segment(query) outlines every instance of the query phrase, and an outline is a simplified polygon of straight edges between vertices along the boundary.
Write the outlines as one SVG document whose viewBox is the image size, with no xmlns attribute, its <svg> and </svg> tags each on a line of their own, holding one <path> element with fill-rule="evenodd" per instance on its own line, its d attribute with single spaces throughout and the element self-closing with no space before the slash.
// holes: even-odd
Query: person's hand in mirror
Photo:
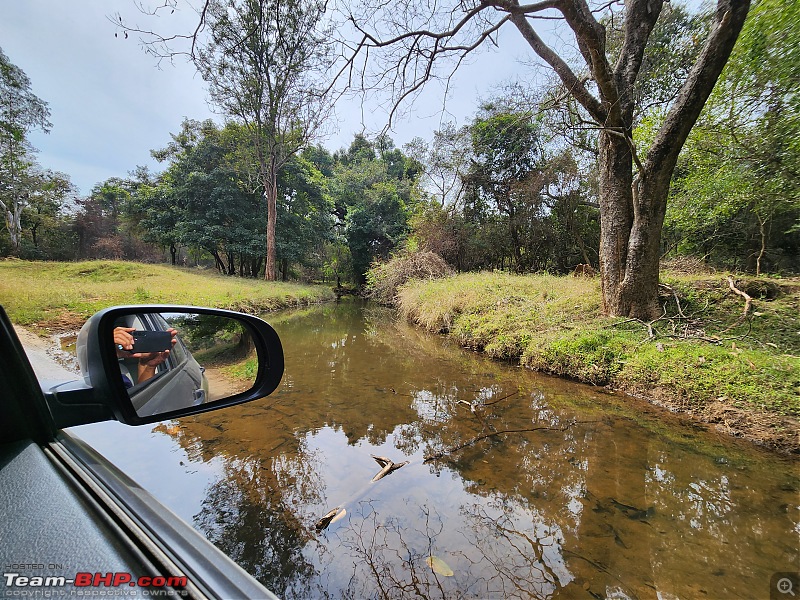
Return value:
<svg viewBox="0 0 800 600">
<path fill-rule="evenodd" d="M 131 356 L 130 351 L 133 349 L 134 339 L 132 335 L 136 328 L 128 327 L 115 327 L 113 331 L 113 338 L 117 351 L 117 356 L 121 358 L 126 358 Z"/>
<path fill-rule="evenodd" d="M 133 333 L 136 328 L 122 327 L 116 327 L 114 330 L 114 341 L 117 352 L 117 356 L 121 358 L 133 358 L 138 359 L 138 370 L 136 382 L 138 384 L 148 380 L 155 375 L 157 367 L 165 362 L 170 354 L 170 350 L 166 350 L 159 352 L 138 353 L 134 352 L 134 342 Z M 171 328 L 166 330 L 171 336 L 171 344 L 174 346 L 177 342 L 177 330 Z"/>
<path fill-rule="evenodd" d="M 131 356 L 139 359 L 138 374 L 138 382 L 140 383 L 149 379 L 155 375 L 157 367 L 166 361 L 171 351 L 169 350 L 159 352 L 143 353 L 133 353 Z M 177 330 L 171 328 L 166 331 L 172 335 L 171 344 L 174 346 L 177 342 Z"/>
</svg>

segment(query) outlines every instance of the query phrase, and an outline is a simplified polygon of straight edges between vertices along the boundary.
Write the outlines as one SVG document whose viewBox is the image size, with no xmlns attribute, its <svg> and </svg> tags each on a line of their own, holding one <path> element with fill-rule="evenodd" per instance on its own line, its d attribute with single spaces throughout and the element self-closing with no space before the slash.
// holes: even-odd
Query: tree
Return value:
<svg viewBox="0 0 800 600">
<path fill-rule="evenodd" d="M 63 173 L 47 170 L 35 173 L 36 182 L 33 191 L 29 194 L 28 203 L 22 215 L 22 229 L 30 232 L 30 240 L 33 246 L 35 256 L 40 259 L 46 255 L 42 242 L 42 237 L 59 237 L 64 208 L 68 201 L 75 197 L 76 189 L 72 184 L 68 176 Z"/>
<path fill-rule="evenodd" d="M 322 267 L 325 242 L 330 241 L 333 222 L 333 204 L 327 192 L 325 178 L 312 162 L 300 155 L 290 159 L 278 175 L 279 191 L 278 213 L 282 226 L 277 236 L 277 255 L 280 264 L 281 276 L 284 281 L 288 278 L 289 265 L 296 264 L 313 269 Z"/>
<path fill-rule="evenodd" d="M 433 5 L 416 0 L 400 0 L 390 3 L 362 1 L 349 9 L 345 17 L 361 36 L 339 72 L 347 74 L 364 62 L 374 66 L 373 73 L 394 85 L 396 107 L 439 73 L 436 66 L 451 59 L 451 74 L 470 53 L 496 40 L 500 29 L 509 24 L 517 29 L 534 53 L 558 75 L 566 93 L 579 104 L 587 118 L 598 131 L 600 209 L 601 219 L 600 262 L 604 312 L 648 320 L 660 314 L 658 295 L 660 241 L 671 177 L 681 149 L 725 65 L 748 13 L 749 0 L 718 0 L 704 43 L 679 89 L 670 94 L 665 118 L 646 153 L 640 157 L 633 142 L 637 115 L 644 108 L 637 100 L 637 85 L 654 29 L 664 7 L 664 0 L 628 0 L 622 10 L 613 1 L 593 9 L 583 0 L 548 0 L 522 5 L 512 0 L 483 0 L 479 2 L 444 2 Z M 558 50 L 544 41 L 537 24 L 557 18 L 573 33 L 579 56 L 579 67 L 569 65 L 569 49 Z M 618 56 L 612 60 L 606 21 L 624 22 Z"/>
<path fill-rule="evenodd" d="M 0 207 L 3 211 L 12 246 L 12 251 L 16 256 L 20 252 L 22 240 L 22 217 L 24 208 L 28 205 L 31 195 L 35 190 L 34 168 L 36 164 L 33 158 L 34 150 L 27 140 L 27 135 L 36 128 L 48 132 L 51 126 L 49 119 L 50 113 L 46 103 L 31 92 L 31 81 L 24 72 L 10 61 L 0 47 Z"/>
<path fill-rule="evenodd" d="M 431 151 L 420 140 L 414 143 L 413 150 L 423 161 L 425 190 L 429 195 L 429 202 L 422 204 L 412 218 L 412 243 L 419 249 L 436 252 L 457 270 L 508 268 L 521 272 L 546 270 L 560 272 L 571 270 L 578 263 L 597 263 L 596 201 L 591 192 L 589 171 L 581 168 L 572 151 L 553 141 L 542 113 L 519 108 L 516 99 L 503 95 L 486 102 L 470 124 L 458 129 L 448 125 L 435 133 Z"/>
<path fill-rule="evenodd" d="M 386 258 L 405 238 L 408 231 L 408 220 L 416 198 L 415 186 L 421 168 L 417 162 L 396 149 L 389 138 L 380 138 L 374 143 L 362 135 L 356 135 L 349 148 L 334 155 L 336 163 L 329 186 L 334 206 L 333 211 L 338 221 L 338 229 L 348 246 L 352 265 L 354 280 L 360 284 L 364 283 L 366 271 L 373 260 Z"/>
<path fill-rule="evenodd" d="M 195 55 L 194 60 L 200 74 L 208 82 L 210 98 L 224 113 L 240 122 L 249 135 L 254 153 L 255 174 L 265 196 L 267 208 L 265 279 L 276 279 L 276 237 L 278 174 L 282 167 L 317 134 L 328 109 L 328 104 L 315 77 L 326 67 L 327 38 L 319 31 L 325 8 L 325 3 L 318 0 L 239 0 L 232 3 L 214 0 L 207 3 L 205 14 L 209 35 L 208 40 Z"/>
<path fill-rule="evenodd" d="M 330 109 L 330 95 L 321 79 L 330 67 L 331 33 L 324 28 L 326 0 L 204 0 L 198 10 L 199 22 L 193 33 L 168 35 L 129 25 L 117 14 L 111 20 L 126 33 L 139 33 L 147 51 L 159 59 L 173 59 L 180 54 L 187 54 L 209 86 L 210 99 L 225 115 L 242 125 L 251 139 L 245 150 L 252 150 L 252 166 L 249 181 L 263 193 L 267 209 L 265 279 L 276 279 L 276 237 L 278 173 L 288 160 L 321 133 Z M 155 17 L 167 9 L 173 14 L 182 0 L 166 0 L 149 13 Z M 191 48 L 181 51 L 177 45 L 188 40 Z"/>
<path fill-rule="evenodd" d="M 243 144 L 250 138 L 242 133 L 242 128 L 232 123 L 221 129 L 209 120 L 202 122 L 185 120 L 179 133 L 172 136 L 174 141 L 166 148 L 152 152 L 159 161 L 169 161 L 169 165 L 156 186 L 141 196 L 143 217 L 140 224 L 147 238 L 173 249 L 178 244 L 205 251 L 214 258 L 215 264 L 220 271 L 227 274 L 255 275 L 260 269 L 264 235 L 263 196 L 252 191 L 242 181 L 239 170 L 239 161 Z"/>
<path fill-rule="evenodd" d="M 468 166 L 469 143 L 470 144 L 468 127 L 457 128 L 453 123 L 447 123 L 439 130 L 435 131 L 430 147 L 422 138 L 415 138 L 407 147 L 412 157 L 423 165 L 422 185 L 443 208 L 457 206 L 463 195 L 463 176 Z"/>
<path fill-rule="evenodd" d="M 480 195 L 491 205 L 492 209 L 504 217 L 513 266 L 519 273 L 532 270 L 537 252 L 532 252 L 529 242 L 531 237 L 546 243 L 541 235 L 529 235 L 531 227 L 543 217 L 540 190 L 545 185 L 541 176 L 542 158 L 539 125 L 531 114 L 513 113 L 495 105 L 484 105 L 479 115 L 473 122 L 470 128 L 472 151 L 471 167 L 463 179 L 474 195 Z"/>
</svg>

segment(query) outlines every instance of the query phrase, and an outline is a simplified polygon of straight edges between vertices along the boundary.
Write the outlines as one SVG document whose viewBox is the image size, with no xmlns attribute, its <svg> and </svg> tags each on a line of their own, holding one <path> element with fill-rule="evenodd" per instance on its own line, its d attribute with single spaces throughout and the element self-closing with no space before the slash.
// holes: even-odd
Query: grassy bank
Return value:
<svg viewBox="0 0 800 600">
<path fill-rule="evenodd" d="M 0 302 L 14 323 L 41 330 L 75 329 L 91 315 L 105 307 L 124 304 L 183 304 L 215 307 L 257 313 L 332 300 L 335 294 L 328 287 L 276 282 L 267 282 L 218 275 L 214 272 L 120 261 L 92 261 L 73 263 L 36 262 L 4 260 L 0 262 Z"/>
<path fill-rule="evenodd" d="M 744 299 L 732 292 L 724 275 L 698 275 L 662 274 L 665 316 L 651 324 L 601 317 L 599 280 L 541 275 L 523 276 L 484 273 L 459 275 L 445 279 L 409 282 L 398 294 L 399 309 L 408 318 L 431 331 L 448 334 L 462 346 L 481 351 L 494 358 L 513 361 L 532 369 L 629 392 L 717 426 L 726 431 L 787 452 L 800 452 L 797 418 L 800 414 L 800 280 L 737 279 L 737 288 L 745 289 L 754 298 L 747 317 L 743 318 Z"/>
</svg>

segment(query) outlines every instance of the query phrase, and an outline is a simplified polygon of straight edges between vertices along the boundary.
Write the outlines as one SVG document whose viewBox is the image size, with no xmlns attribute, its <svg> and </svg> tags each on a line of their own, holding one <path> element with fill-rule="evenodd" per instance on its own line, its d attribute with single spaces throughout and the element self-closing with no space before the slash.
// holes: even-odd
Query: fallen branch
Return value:
<svg viewBox="0 0 800 600">
<path fill-rule="evenodd" d="M 730 288 L 734 293 L 745 299 L 745 304 L 742 315 L 732 324 L 719 333 L 719 335 L 723 334 L 738 326 L 747 318 L 752 302 L 752 298 L 745 292 L 737 288 L 733 279 L 731 276 L 726 276 Z"/>
<path fill-rule="evenodd" d="M 688 318 L 683 313 L 679 298 L 675 289 L 667 284 L 661 283 L 658 285 L 668 290 L 674 297 L 679 315 L 683 318 Z"/>
<path fill-rule="evenodd" d="M 727 276 L 727 280 L 730 288 L 733 292 L 745 299 L 745 305 L 742 318 L 746 317 L 751 307 L 752 299 L 747 293 L 737 288 L 734 281 L 731 276 Z"/>
<path fill-rule="evenodd" d="M 485 439 L 503 434 L 516 433 L 524 433 L 544 430 L 559 431 L 567 431 L 575 422 L 569 425 L 562 428 L 544 427 L 539 427 L 519 429 L 510 429 L 490 432 L 476 436 L 475 438 L 446 450 L 428 455 L 422 462 L 427 463 L 437 460 L 454 453 Z"/>
</svg>

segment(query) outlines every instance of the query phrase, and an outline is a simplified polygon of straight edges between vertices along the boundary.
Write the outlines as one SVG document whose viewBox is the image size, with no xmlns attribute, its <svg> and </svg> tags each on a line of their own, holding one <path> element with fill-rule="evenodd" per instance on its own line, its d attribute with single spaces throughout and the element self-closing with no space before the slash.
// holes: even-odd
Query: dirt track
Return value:
<svg viewBox="0 0 800 600">
<path fill-rule="evenodd" d="M 55 340 L 41 337 L 20 326 L 16 325 L 15 330 L 24 348 L 33 369 L 40 381 L 66 381 L 78 379 L 80 375 L 77 369 L 73 370 L 66 367 L 56 357 L 57 344 Z"/>
</svg>

